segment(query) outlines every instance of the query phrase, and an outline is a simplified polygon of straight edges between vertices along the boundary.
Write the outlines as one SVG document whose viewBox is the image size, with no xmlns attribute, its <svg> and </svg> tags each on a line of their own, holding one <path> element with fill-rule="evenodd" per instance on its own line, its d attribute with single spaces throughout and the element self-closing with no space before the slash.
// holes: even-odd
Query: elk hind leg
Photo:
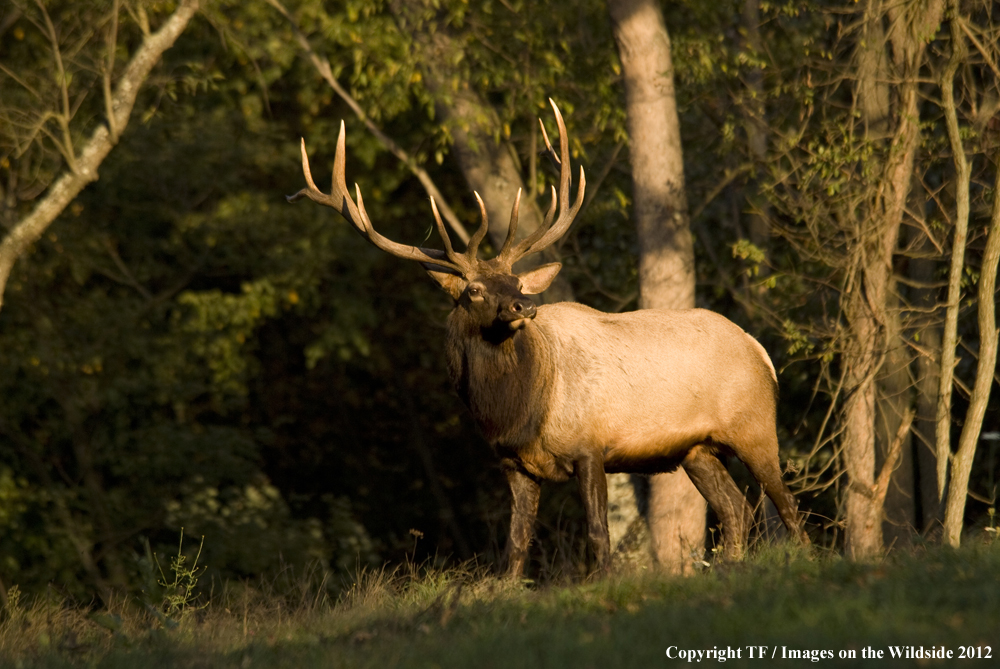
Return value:
<svg viewBox="0 0 1000 669">
<path fill-rule="evenodd" d="M 804 529 L 802 518 L 798 511 L 797 501 L 783 480 L 777 456 L 777 444 L 773 450 L 775 454 L 773 458 L 761 457 L 749 457 L 742 460 L 768 497 L 772 500 L 783 522 L 790 534 L 796 538 L 801 544 L 806 545 L 810 543 L 808 536 Z"/>
<path fill-rule="evenodd" d="M 607 479 L 602 458 L 586 457 L 575 463 L 576 474 L 579 480 L 581 492 L 587 518 L 589 539 L 595 554 L 598 570 L 606 570 L 610 563 L 610 545 L 607 514 Z"/>
<path fill-rule="evenodd" d="M 697 445 L 689 452 L 682 464 L 691 481 L 717 514 L 722 522 L 726 557 L 730 559 L 741 559 L 746 548 L 753 516 L 751 507 L 720 460 L 703 446 Z"/>
</svg>

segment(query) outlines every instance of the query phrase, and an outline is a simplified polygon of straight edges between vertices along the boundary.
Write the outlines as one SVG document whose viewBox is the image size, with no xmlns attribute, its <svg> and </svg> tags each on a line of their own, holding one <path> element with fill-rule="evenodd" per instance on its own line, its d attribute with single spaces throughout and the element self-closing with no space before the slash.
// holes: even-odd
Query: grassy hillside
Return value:
<svg viewBox="0 0 1000 669">
<path fill-rule="evenodd" d="M 676 658 L 684 651 L 740 650 L 736 666 L 761 665 L 759 654 L 785 665 L 830 661 L 789 658 L 853 652 L 860 666 L 913 665 L 914 659 L 892 660 L 890 647 L 948 648 L 956 660 L 964 647 L 984 656 L 972 664 L 986 666 L 1000 658 L 1000 546 L 978 545 L 955 551 L 938 548 L 906 554 L 898 552 L 875 564 L 851 564 L 837 557 L 793 554 L 781 546 L 765 550 L 743 563 L 714 566 L 691 578 L 674 578 L 642 571 L 571 585 L 535 588 L 507 583 L 469 571 L 364 574 L 336 603 L 305 585 L 296 593 L 279 595 L 270 588 L 231 585 L 214 594 L 206 607 L 165 617 L 123 600 L 95 614 L 46 601 L 8 607 L 0 633 L 0 665 L 27 667 L 295 667 L 571 667 L 668 666 L 687 662 L 666 658 L 668 647 Z M 883 659 L 862 659 L 868 648 L 884 653 Z"/>
</svg>

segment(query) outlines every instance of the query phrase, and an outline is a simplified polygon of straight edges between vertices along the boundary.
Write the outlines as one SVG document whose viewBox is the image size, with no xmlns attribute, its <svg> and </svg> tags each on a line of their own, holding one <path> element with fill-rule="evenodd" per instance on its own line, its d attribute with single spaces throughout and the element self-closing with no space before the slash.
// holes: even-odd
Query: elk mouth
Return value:
<svg viewBox="0 0 1000 669">
<path fill-rule="evenodd" d="M 536 307 L 532 301 L 523 298 L 515 301 L 499 314 L 500 320 L 506 324 L 510 331 L 516 331 L 525 327 L 529 321 L 535 317 L 537 312 Z"/>
<path fill-rule="evenodd" d="M 521 329 L 527 325 L 528 321 L 532 319 L 536 316 L 537 310 L 536 305 L 530 299 L 520 295 L 518 298 L 513 300 L 498 312 L 499 319 L 506 324 L 510 331 L 516 331 Z"/>
</svg>

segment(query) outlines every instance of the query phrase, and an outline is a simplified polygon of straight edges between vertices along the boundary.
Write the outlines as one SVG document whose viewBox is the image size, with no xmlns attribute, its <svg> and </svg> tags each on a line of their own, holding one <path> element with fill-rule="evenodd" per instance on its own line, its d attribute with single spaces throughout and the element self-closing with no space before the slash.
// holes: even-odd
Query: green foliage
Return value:
<svg viewBox="0 0 1000 669">
<path fill-rule="evenodd" d="M 759 274 L 761 264 L 766 261 L 766 254 L 764 250 L 758 247 L 748 240 L 742 238 L 732 245 L 732 257 L 749 261 L 750 265 L 746 272 L 751 276 L 755 276 Z"/>
<path fill-rule="evenodd" d="M 199 606 L 198 601 L 201 595 L 197 590 L 199 580 L 206 568 L 197 566 L 205 543 L 202 535 L 198 551 L 190 565 L 187 564 L 188 558 L 183 552 L 183 526 L 179 538 L 177 555 L 171 557 L 169 566 L 170 578 L 165 574 L 157 558 L 152 555 L 160 574 L 160 579 L 156 582 L 163 590 L 163 606 L 154 610 L 164 615 L 164 620 L 172 622 L 175 627 L 178 620 L 198 609 L 206 607 L 207 603 Z"/>
<path fill-rule="evenodd" d="M 267 279 L 251 283 L 243 283 L 238 295 L 226 294 L 219 290 L 194 292 L 186 290 L 177 297 L 177 306 L 188 308 L 174 313 L 177 334 L 193 342 L 191 352 L 201 364 L 206 365 L 212 372 L 211 385 L 225 395 L 246 394 L 247 361 L 241 350 L 247 339 L 265 318 L 274 316 L 277 312 L 277 299 L 273 285 Z"/>
</svg>

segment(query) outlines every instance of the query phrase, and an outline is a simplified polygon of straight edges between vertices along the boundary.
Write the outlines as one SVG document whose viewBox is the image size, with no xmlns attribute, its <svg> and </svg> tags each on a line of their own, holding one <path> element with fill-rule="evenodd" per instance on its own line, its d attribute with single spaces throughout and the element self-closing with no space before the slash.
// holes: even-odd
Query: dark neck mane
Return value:
<svg viewBox="0 0 1000 669">
<path fill-rule="evenodd" d="M 492 444 L 515 448 L 526 445 L 537 437 L 546 413 L 546 396 L 550 391 L 551 367 L 547 341 L 533 321 L 508 337 L 499 337 L 497 332 L 485 332 L 462 322 L 462 318 L 454 313 L 448 319 L 447 353 L 450 375 L 457 392 L 469 408 L 486 439 Z"/>
</svg>

